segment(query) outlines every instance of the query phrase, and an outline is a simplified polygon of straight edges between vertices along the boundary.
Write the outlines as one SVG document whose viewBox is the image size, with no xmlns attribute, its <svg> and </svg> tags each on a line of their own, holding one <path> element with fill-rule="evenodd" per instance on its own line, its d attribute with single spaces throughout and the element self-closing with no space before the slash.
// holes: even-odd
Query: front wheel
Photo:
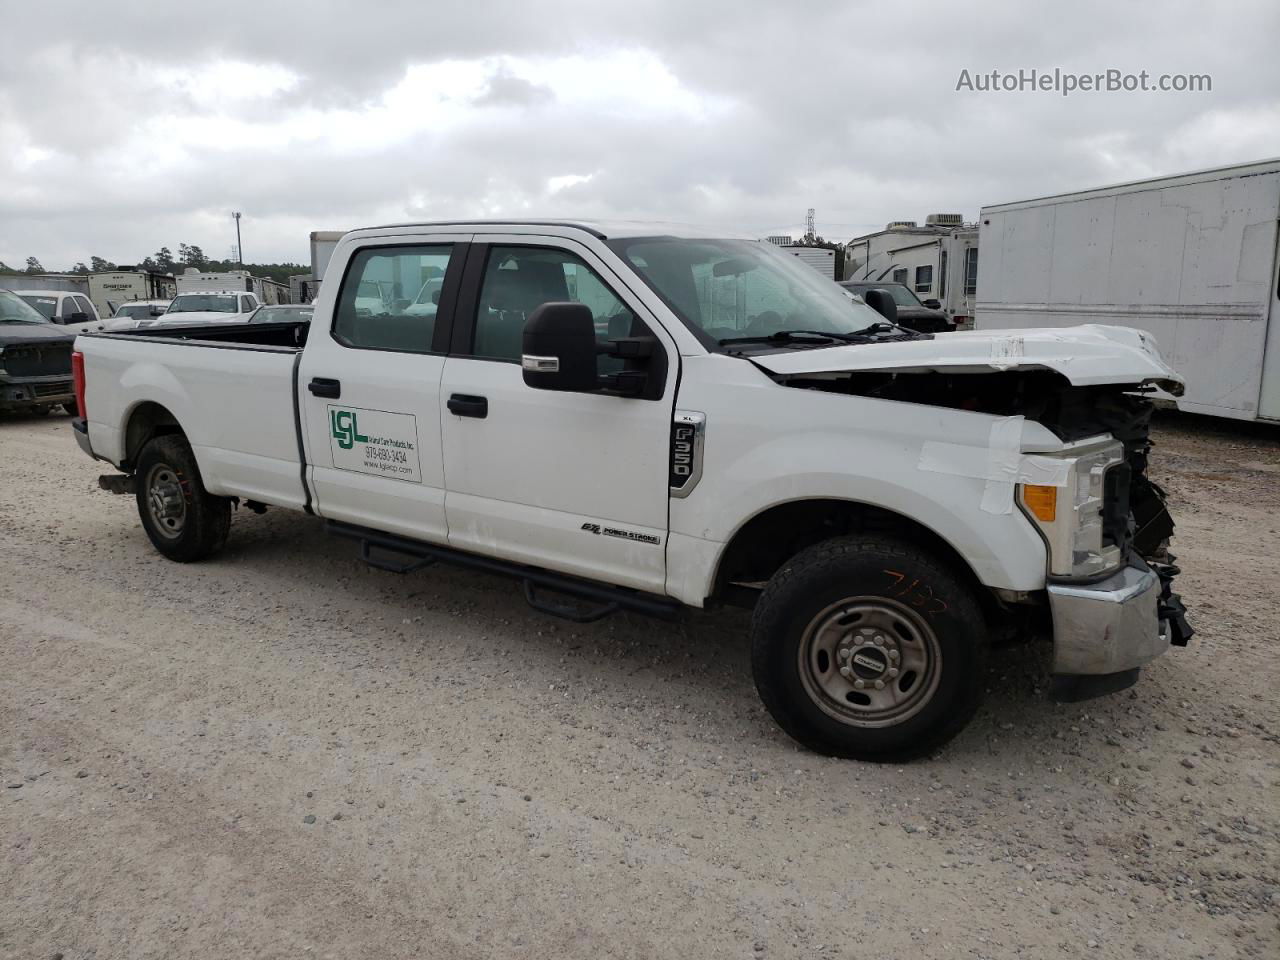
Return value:
<svg viewBox="0 0 1280 960">
<path fill-rule="evenodd" d="M 986 647 L 983 620 L 972 589 L 944 564 L 916 545 L 878 537 L 850 536 L 819 543 L 787 561 L 768 583 L 757 605 L 752 622 L 752 662 L 756 686 L 771 715 L 788 734 L 805 746 L 826 755 L 894 763 L 924 754 L 946 742 L 964 727 L 980 703 Z"/>
<path fill-rule="evenodd" d="M 204 559 L 217 553 L 225 543 L 229 531 L 231 508 L 227 499 L 211 495 L 204 488 L 194 456 L 186 439 L 178 435 L 164 435 L 148 441 L 138 455 L 135 484 L 137 504 L 143 527 L 155 548 L 168 558 L 180 562 L 189 562 Z"/>
</svg>

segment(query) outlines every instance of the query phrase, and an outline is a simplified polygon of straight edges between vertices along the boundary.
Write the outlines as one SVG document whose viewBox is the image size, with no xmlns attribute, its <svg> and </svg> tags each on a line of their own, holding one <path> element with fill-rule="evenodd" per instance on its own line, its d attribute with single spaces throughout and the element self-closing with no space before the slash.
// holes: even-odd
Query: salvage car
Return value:
<svg viewBox="0 0 1280 960">
<path fill-rule="evenodd" d="M 214 556 L 227 542 L 234 506 L 288 508 L 319 516 L 376 568 L 406 574 L 441 560 L 517 578 L 536 610 L 581 622 L 628 610 L 663 617 L 724 602 L 752 607 L 751 660 L 757 691 L 780 727 L 810 749 L 837 756 L 889 762 L 933 751 L 967 724 L 984 692 L 986 655 L 994 639 L 1047 634 L 1058 695 L 1083 698 L 1132 685 L 1142 665 L 1190 637 L 1167 544 L 1173 528 L 1161 490 L 1146 477 L 1151 386 L 1176 394 L 1183 385 L 1147 335 L 1117 327 L 930 335 L 896 327 L 890 297 L 868 293 L 880 313 L 767 243 L 672 227 L 552 221 L 462 222 L 358 229 L 339 240 L 311 322 L 82 334 L 74 363 L 82 414 L 72 425 L 82 450 L 122 471 L 102 476 L 103 489 L 134 495 L 143 529 L 160 554 L 183 563 Z M 409 312 L 424 281 L 444 277 L 432 314 Z M 368 287 L 386 291 L 375 314 L 366 305 Z"/>
<path fill-rule="evenodd" d="M 57 406 L 64 406 L 70 414 L 76 413 L 71 371 L 74 336 L 61 326 L 50 323 L 20 296 L 7 290 L 0 290 L 0 411 L 45 414 Z"/>
</svg>

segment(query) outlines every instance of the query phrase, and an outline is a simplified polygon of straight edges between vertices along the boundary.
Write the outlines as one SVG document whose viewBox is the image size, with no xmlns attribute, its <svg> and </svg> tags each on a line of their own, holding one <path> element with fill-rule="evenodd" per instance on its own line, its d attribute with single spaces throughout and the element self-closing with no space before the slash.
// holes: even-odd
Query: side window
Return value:
<svg viewBox="0 0 1280 960">
<path fill-rule="evenodd" d="M 75 296 L 76 310 L 85 314 L 92 319 L 94 316 L 94 310 L 90 303 L 82 296 Z"/>
<path fill-rule="evenodd" d="M 894 283 L 908 284 L 908 270 L 905 268 L 893 269 L 892 277 Z"/>
<path fill-rule="evenodd" d="M 256 302 L 254 298 L 250 296 L 241 297 L 241 312 L 248 313 L 253 311 L 256 307 Z"/>
<path fill-rule="evenodd" d="M 571 301 L 588 305 L 594 317 L 597 340 L 644 335 L 647 331 L 639 326 L 634 315 L 595 272 L 580 259 L 568 251 L 538 247 L 498 246 L 490 250 L 478 302 L 473 353 L 476 357 L 519 362 L 525 322 L 539 305 L 553 301 Z M 602 374 L 622 369 L 622 361 L 601 356 L 599 365 Z"/>
<path fill-rule="evenodd" d="M 351 347 L 421 353 L 431 352 L 440 293 L 453 250 L 451 244 L 369 248 L 359 251 L 352 260 L 339 292 L 333 335 L 343 344 Z"/>
<path fill-rule="evenodd" d="M 914 288 L 916 292 L 922 292 L 926 293 L 930 291 L 932 285 L 933 273 L 933 269 L 932 265 L 916 266 L 915 273 L 915 281 Z"/>
</svg>

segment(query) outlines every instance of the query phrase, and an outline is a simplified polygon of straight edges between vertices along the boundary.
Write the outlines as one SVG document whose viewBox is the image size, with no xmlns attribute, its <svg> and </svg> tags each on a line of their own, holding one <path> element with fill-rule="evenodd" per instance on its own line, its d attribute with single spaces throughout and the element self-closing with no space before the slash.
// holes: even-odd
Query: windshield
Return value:
<svg viewBox="0 0 1280 960">
<path fill-rule="evenodd" d="M 6 290 L 0 290 L 0 323 L 42 323 L 46 322 L 44 317 L 34 309 L 21 297 Z"/>
<path fill-rule="evenodd" d="M 923 304 L 907 287 L 898 283 L 844 283 L 840 286 L 863 298 L 869 290 L 878 289 L 886 291 L 892 298 L 897 306 L 909 308 L 922 308 Z"/>
<path fill-rule="evenodd" d="M 38 311 L 43 318 L 50 319 L 57 313 L 57 299 L 53 297 L 34 295 L 19 295 L 21 300 Z"/>
<path fill-rule="evenodd" d="M 152 316 L 152 310 L 158 310 L 159 307 L 149 304 L 127 304 L 119 308 L 115 315 L 116 317 L 139 318 Z"/>
<path fill-rule="evenodd" d="M 237 303 L 237 297 L 233 295 L 189 294 L 179 296 L 173 300 L 166 313 L 198 312 L 202 311 L 234 314 L 238 312 Z"/>
<path fill-rule="evenodd" d="M 848 296 L 838 285 L 795 258 L 782 253 L 766 242 L 719 239 L 683 239 L 670 237 L 622 238 L 608 243 L 623 258 L 708 347 L 716 348 L 721 341 L 744 337 L 765 337 L 791 330 L 853 334 L 883 319 L 877 312 Z"/>
<path fill-rule="evenodd" d="M 304 322 L 312 320 L 313 308 L 300 306 L 270 306 L 259 308 L 253 315 L 251 320 L 255 323 L 280 322 Z"/>
</svg>

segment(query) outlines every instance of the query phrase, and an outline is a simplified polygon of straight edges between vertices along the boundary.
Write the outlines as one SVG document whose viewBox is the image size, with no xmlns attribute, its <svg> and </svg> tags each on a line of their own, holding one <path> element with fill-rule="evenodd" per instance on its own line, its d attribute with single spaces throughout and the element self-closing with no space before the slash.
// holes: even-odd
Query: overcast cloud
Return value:
<svg viewBox="0 0 1280 960">
<path fill-rule="evenodd" d="M 1280 155 L 1280 3 L 1031 3 L 631 2 L 225 2 L 190 14 L 170 5 L 6 2 L 0 8 L 0 260 L 17 267 L 33 254 L 50 270 L 98 256 L 127 263 L 182 240 L 224 258 L 235 241 L 230 211 L 241 210 L 247 261 L 306 260 L 308 232 L 414 219 L 490 216 L 618 217 L 707 223 L 755 234 L 801 231 L 806 207 L 816 207 L 819 232 L 836 241 L 931 212 L 958 212 L 973 220 L 982 205 L 1141 177 Z M 1211 93 L 956 93 L 959 73 L 1056 68 L 1084 73 L 1118 70 L 1212 75 Z"/>
</svg>

